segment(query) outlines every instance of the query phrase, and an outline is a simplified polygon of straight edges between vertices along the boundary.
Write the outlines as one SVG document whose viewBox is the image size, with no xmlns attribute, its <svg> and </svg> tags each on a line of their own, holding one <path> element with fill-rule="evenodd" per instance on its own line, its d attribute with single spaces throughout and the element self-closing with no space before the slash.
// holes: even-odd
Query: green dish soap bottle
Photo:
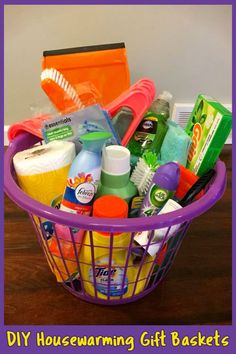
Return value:
<svg viewBox="0 0 236 354">
<path fill-rule="evenodd" d="M 143 154 L 147 150 L 154 151 L 157 155 L 159 152 L 165 136 L 168 129 L 166 122 L 170 115 L 170 102 L 173 96 L 167 91 L 163 91 L 152 104 L 149 110 L 145 115 L 137 128 L 130 141 L 128 147 L 131 153 L 131 166 L 134 168 L 138 160 Z"/>
</svg>

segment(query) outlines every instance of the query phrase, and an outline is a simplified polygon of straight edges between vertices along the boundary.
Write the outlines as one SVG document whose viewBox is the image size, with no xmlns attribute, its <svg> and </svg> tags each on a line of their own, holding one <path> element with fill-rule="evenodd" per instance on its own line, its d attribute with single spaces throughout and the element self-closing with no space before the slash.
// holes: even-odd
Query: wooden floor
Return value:
<svg viewBox="0 0 236 354">
<path fill-rule="evenodd" d="M 26 213 L 13 204 L 6 196 L 5 201 L 5 325 L 74 325 L 78 324 L 117 325 L 156 325 L 231 324 L 231 213 L 231 148 L 227 145 L 220 157 L 226 163 L 228 172 L 228 183 L 227 190 L 223 198 L 208 212 L 193 222 L 183 243 L 172 269 L 162 284 L 154 291 L 143 299 L 131 304 L 113 307 L 98 306 L 81 301 L 65 290 L 62 286 L 58 285 L 50 271 L 38 244 L 31 224 Z"/>
</svg>

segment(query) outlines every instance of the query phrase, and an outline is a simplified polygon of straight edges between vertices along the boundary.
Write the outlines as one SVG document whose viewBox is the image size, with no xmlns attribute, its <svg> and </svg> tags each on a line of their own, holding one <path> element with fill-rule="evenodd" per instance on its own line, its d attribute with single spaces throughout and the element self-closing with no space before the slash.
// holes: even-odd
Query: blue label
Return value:
<svg viewBox="0 0 236 354">
<path fill-rule="evenodd" d="M 108 265 L 96 265 L 95 268 L 96 287 L 97 291 L 104 295 L 117 296 L 123 295 L 123 294 L 127 293 L 128 289 L 128 279 L 129 278 L 125 277 L 124 284 L 123 285 L 124 273 L 124 269 L 116 266 L 111 266 L 110 270 L 109 271 Z M 90 268 L 89 275 L 90 280 L 93 281 L 93 270 L 94 269 Z M 108 295 L 108 287 L 109 277 L 110 279 L 110 290 Z"/>
</svg>

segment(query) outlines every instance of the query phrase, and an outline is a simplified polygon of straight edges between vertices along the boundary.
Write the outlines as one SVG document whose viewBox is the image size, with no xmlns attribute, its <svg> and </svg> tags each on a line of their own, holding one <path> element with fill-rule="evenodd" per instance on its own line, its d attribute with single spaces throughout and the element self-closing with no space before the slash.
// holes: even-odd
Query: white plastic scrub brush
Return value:
<svg viewBox="0 0 236 354">
<path fill-rule="evenodd" d="M 137 188 L 141 196 L 146 194 L 151 183 L 153 177 L 157 169 L 160 165 L 160 163 L 158 163 L 157 155 L 151 151 L 146 151 L 143 155 L 138 161 L 136 166 L 130 178 Z"/>
</svg>

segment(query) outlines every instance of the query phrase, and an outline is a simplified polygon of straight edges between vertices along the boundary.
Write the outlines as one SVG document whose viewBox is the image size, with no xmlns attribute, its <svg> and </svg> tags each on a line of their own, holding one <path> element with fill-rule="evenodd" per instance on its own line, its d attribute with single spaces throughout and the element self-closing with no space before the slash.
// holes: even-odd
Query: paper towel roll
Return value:
<svg viewBox="0 0 236 354">
<path fill-rule="evenodd" d="M 13 161 L 14 166 L 19 184 L 22 190 L 34 199 L 42 203 L 50 206 L 55 198 L 62 194 L 63 194 L 66 184 L 67 177 L 71 163 L 75 157 L 75 148 L 74 143 L 65 141 L 53 141 L 48 144 L 35 147 L 18 153 L 14 156 Z"/>
</svg>

